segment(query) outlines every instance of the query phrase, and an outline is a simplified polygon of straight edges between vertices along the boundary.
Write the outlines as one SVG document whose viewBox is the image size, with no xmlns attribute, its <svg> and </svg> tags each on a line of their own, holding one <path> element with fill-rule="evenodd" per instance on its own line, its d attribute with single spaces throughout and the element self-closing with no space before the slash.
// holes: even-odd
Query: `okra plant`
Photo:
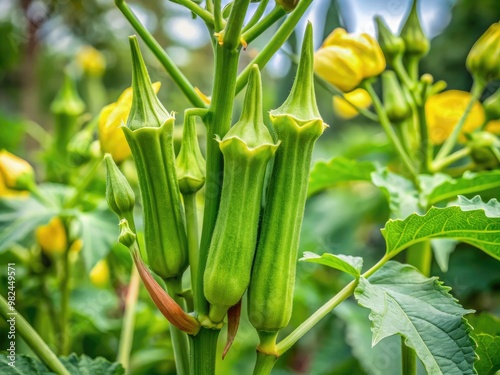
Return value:
<svg viewBox="0 0 500 375">
<path fill-rule="evenodd" d="M 220 0 L 175 0 L 203 20 L 211 36 L 214 61 L 213 88 L 209 98 L 201 93 L 180 70 L 124 0 L 115 0 L 115 4 L 139 36 L 129 36 L 132 66 L 131 85 L 114 103 L 105 107 L 79 130 L 78 119 L 84 108 L 69 78 L 51 108 L 56 116 L 56 137 L 48 151 L 47 178 L 66 187 L 37 186 L 31 165 L 4 150 L 0 154 L 0 180 L 10 192 L 25 191 L 45 215 L 23 233 L 18 222 L 1 217 L 0 250 L 24 246 L 26 233 L 35 230 L 38 248 L 49 250 L 60 271 L 60 306 L 48 305 L 59 319 L 58 357 L 27 321 L 19 315 L 17 330 L 42 363 L 37 364 L 47 373 L 79 374 L 88 359 L 67 357 L 71 344 L 67 338 L 72 257 L 92 242 L 92 233 L 83 234 L 102 207 L 84 194 L 103 158 L 106 172 L 106 203 L 115 216 L 104 220 L 120 230 L 113 237 L 133 260 L 116 364 L 92 363 L 108 374 L 132 373 L 131 359 L 139 281 L 168 323 L 177 374 L 220 374 L 221 359 L 231 356 L 241 319 L 249 320 L 255 340 L 254 374 L 270 374 L 281 357 L 337 307 L 353 296 L 359 305 L 369 310 L 373 346 L 389 336 L 401 336 L 399 366 L 404 375 L 425 372 L 432 375 L 493 374 L 500 370 L 498 321 L 489 317 L 490 327 L 458 302 L 445 285 L 430 273 L 433 256 L 443 269 L 456 244 L 465 243 L 492 257 L 492 262 L 500 261 L 500 205 L 496 199 L 500 185 L 500 145 L 492 122 L 500 120 L 500 90 L 479 103 L 489 82 L 500 79 L 500 24 L 493 24 L 471 49 L 466 63 L 474 81 L 470 94 L 445 91 L 446 83 L 421 72 L 420 61 L 428 52 L 431 44 L 422 29 L 415 0 L 397 36 L 380 17 L 376 18 L 377 36 L 352 34 L 341 28 L 334 29 L 315 53 L 312 23 L 306 26 L 299 55 L 290 57 L 298 64 L 285 101 L 276 108 L 264 108 L 261 70 L 291 35 L 313 0 L 276 0 L 275 9 L 266 14 L 267 0 L 261 0 L 252 15 L 248 12 L 250 0 L 234 0 L 223 9 Z M 386 253 L 368 268 L 362 257 L 337 253 L 336 248 L 321 254 L 300 251 L 300 239 L 307 199 L 342 184 L 375 186 L 386 196 L 390 214 L 381 230 Z M 324 122 L 317 105 L 315 85 L 333 97 L 333 107 L 344 119 L 360 115 L 380 125 L 396 158 L 390 164 L 342 157 L 312 163 L 315 144 L 325 132 L 335 132 Z M 298 261 L 319 264 L 335 270 L 327 275 L 350 280 L 300 324 L 291 326 Z M 161 103 L 157 95 L 160 85 L 151 81 L 138 39 L 143 41 L 191 103 L 191 108 L 172 108 Z M 248 65 L 240 69 L 240 56 L 253 41 L 279 20 L 281 26 Z M 467 104 L 447 118 L 451 124 L 446 130 L 439 116 L 463 94 Z M 184 113 L 180 150 L 175 147 L 176 112 Z M 87 178 L 75 184 L 71 168 L 76 164 L 88 166 Z M 8 321 L 16 303 L 0 297 L 0 313 Z M 133 181 L 122 160 L 133 157 L 137 179 Z M 235 112 L 236 95 L 246 88 L 240 115 Z M 2 210 L 11 213 L 22 209 L 5 198 Z M 2 373 L 18 373 L 3 358 L 0 367 Z M 197 122 L 204 125 L 206 143 L 200 146 Z M 470 125 L 475 110 L 485 112 L 479 124 Z M 218 346 L 223 328 L 228 333 L 223 350 Z M 380 373 L 365 365 L 365 373 Z M 373 87 L 380 80 L 382 95 Z"/>
</svg>

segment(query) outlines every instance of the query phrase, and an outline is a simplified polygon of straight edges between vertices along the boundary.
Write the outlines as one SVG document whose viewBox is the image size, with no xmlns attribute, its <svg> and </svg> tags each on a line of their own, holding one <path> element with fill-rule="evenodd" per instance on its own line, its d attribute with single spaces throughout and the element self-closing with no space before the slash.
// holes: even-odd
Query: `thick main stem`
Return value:
<svg viewBox="0 0 500 375">
<path fill-rule="evenodd" d="M 196 203 L 196 193 L 183 196 L 185 212 L 188 247 L 190 269 L 191 275 L 191 282 L 193 294 L 197 286 L 196 281 L 196 277 L 198 273 L 199 251 L 198 226 Z M 194 298 L 194 303 L 195 311 L 197 311 L 197 300 Z"/>
<path fill-rule="evenodd" d="M 63 365 L 49 347 L 38 334 L 32 326 L 26 321 L 22 315 L 18 313 L 15 309 L 11 309 L 8 303 L 4 297 L 0 295 L 0 315 L 7 321 L 14 318 L 16 331 L 24 340 L 33 351 L 47 367 L 59 375 L 70 375 L 69 371 Z"/>
<path fill-rule="evenodd" d="M 272 370 L 274 365 L 278 359 L 275 355 L 269 354 L 264 353 L 257 351 L 257 358 L 253 373 L 253 375 L 266 375 L 270 374 Z"/>
<path fill-rule="evenodd" d="M 125 310 L 123 320 L 120 340 L 117 361 L 122 364 L 125 369 L 127 374 L 131 372 L 129 368 L 131 351 L 133 342 L 135 319 L 135 312 L 138 295 L 139 294 L 140 278 L 139 274 L 135 265 L 132 265 L 132 270 L 125 303 Z"/>
<path fill-rule="evenodd" d="M 190 340 L 191 353 L 190 356 L 190 375 L 215 375 L 215 369 L 217 349 L 217 341 L 220 330 L 202 327 L 196 336 L 189 336 Z"/>
<path fill-rule="evenodd" d="M 189 375 L 189 346 L 187 334 L 171 324 L 170 327 L 170 331 L 172 342 L 177 373 L 179 375 Z M 182 282 L 181 277 L 166 279 L 165 282 L 168 293 L 175 302 L 185 310 L 185 300 L 179 295 L 182 291 Z"/>
</svg>

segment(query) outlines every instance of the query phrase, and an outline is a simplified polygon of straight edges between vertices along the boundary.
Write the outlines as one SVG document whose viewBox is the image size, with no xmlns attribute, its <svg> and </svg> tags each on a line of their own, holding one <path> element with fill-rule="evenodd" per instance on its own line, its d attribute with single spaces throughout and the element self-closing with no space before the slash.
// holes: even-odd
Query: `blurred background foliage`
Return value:
<svg viewBox="0 0 500 375">
<path fill-rule="evenodd" d="M 86 103 L 89 117 L 97 115 L 99 108 L 114 101 L 131 82 L 131 67 L 127 36 L 134 32 L 111 0 L 2 0 L 0 6 L 0 146 L 25 157 L 36 167 L 40 164 L 40 143 L 44 142 L 44 131 L 50 133 L 53 126 L 50 105 L 62 83 L 64 70 L 77 81 L 79 93 Z M 386 340 L 371 350 L 368 312 L 349 300 L 323 321 L 279 361 L 273 374 L 399 374 L 399 337 Z M 367 267 L 385 251 L 380 229 L 388 218 L 388 206 L 377 188 L 360 182 L 312 197 L 307 206 L 300 251 L 331 252 L 363 256 Z M 449 88 L 469 90 L 472 80 L 465 68 L 465 57 L 476 39 L 493 23 L 500 19 L 498 0 L 422 0 L 420 9 L 425 31 L 432 37 L 431 52 L 423 60 L 421 71 L 447 81 Z M 93 357 L 100 356 L 115 360 L 123 302 L 130 264 L 127 251 L 117 245 L 107 258 L 111 268 L 111 282 L 104 287 L 96 287 L 86 279 L 73 292 L 71 301 L 74 314 L 72 320 L 73 350 Z M 170 1 L 130 1 L 132 8 L 195 86 L 208 95 L 212 86 L 212 54 L 210 38 L 201 20 L 193 18 L 189 11 Z M 333 112 L 331 95 L 319 87 L 317 93 L 321 114 L 331 127 L 318 142 L 314 157 L 325 159 L 340 155 L 389 163 L 393 156 L 380 127 L 361 118 L 347 121 L 337 118 Z M 452 255 L 448 271 L 444 273 L 434 264 L 432 274 L 440 276 L 465 307 L 500 314 L 499 299 L 500 278 L 497 265 L 486 254 L 461 245 Z M 409 5 L 407 0 L 316 0 L 307 16 L 315 28 L 315 43 L 317 48 L 334 27 L 343 26 L 349 31 L 375 32 L 371 17 L 380 13 L 395 32 Z M 142 290 L 138 311 L 132 359 L 133 374 L 160 374 L 175 373 L 167 324 Z M 300 263 L 298 269 L 295 306 L 291 327 L 295 327 L 348 281 L 348 276 L 320 266 Z M 268 110 L 276 107 L 287 95 L 295 69 L 285 53 L 279 52 L 264 71 L 264 108 Z M 257 336 L 244 318 L 231 352 L 221 364 L 220 374 L 250 373 Z M 18 276 L 18 306 L 41 332 L 50 322 L 50 314 L 38 312 L 46 308 L 40 301 L 40 287 L 35 280 L 23 279 L 22 267 Z M 98 103 L 76 58 L 80 50 L 90 44 L 105 56 L 106 69 L 102 78 L 103 96 Z M 143 48 L 153 81 L 162 81 L 160 97 L 166 108 L 178 112 L 179 124 L 188 102 L 152 55 Z M 242 66 L 250 60 L 266 41 L 266 33 L 242 53 Z M 286 45 L 287 50 L 296 52 L 305 20 Z M 498 192 L 489 192 L 483 199 L 498 197 Z M 0 349 L 5 347 L 5 335 L 0 335 Z M 498 86 L 493 83 L 487 92 L 491 94 Z M 101 183 L 94 189 L 104 189 Z M 2 263 L 9 257 L 2 255 Z M 19 352 L 29 349 L 19 347 Z"/>
</svg>

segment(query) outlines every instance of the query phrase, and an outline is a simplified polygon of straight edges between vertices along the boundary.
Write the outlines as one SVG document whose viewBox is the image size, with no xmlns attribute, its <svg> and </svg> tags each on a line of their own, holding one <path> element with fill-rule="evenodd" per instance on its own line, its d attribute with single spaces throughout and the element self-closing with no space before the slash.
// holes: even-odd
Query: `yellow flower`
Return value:
<svg viewBox="0 0 500 375">
<path fill-rule="evenodd" d="M 36 229 L 36 235 L 37 241 L 43 251 L 48 254 L 61 254 L 65 252 L 67 248 L 67 239 L 66 230 L 63 223 L 59 217 L 55 217 L 50 220 L 48 224 L 41 226 Z"/>
<path fill-rule="evenodd" d="M 476 42 L 471 49 L 467 58 L 466 63 L 467 68 L 471 74 L 478 76 L 487 81 L 498 79 L 500 78 L 500 23 L 495 23 L 488 28 L 488 29 Z"/>
<path fill-rule="evenodd" d="M 76 253 L 80 252 L 83 247 L 83 241 L 82 239 L 78 239 L 74 241 L 73 242 L 68 250 L 71 252 Z"/>
<path fill-rule="evenodd" d="M 367 108 L 371 105 L 372 101 L 370 96 L 366 90 L 359 88 L 349 93 L 345 94 L 344 96 L 347 100 L 339 96 L 333 96 L 333 107 L 336 114 L 340 117 L 344 119 L 349 119 L 354 117 L 358 115 L 358 111 L 348 102 L 351 102 L 361 108 Z"/>
<path fill-rule="evenodd" d="M 92 269 L 89 274 L 89 278 L 93 285 L 100 288 L 104 287 L 108 284 L 109 280 L 109 268 L 106 260 L 103 259 L 96 263 L 96 264 Z"/>
<path fill-rule="evenodd" d="M 6 188 L 20 190 L 27 190 L 34 182 L 34 171 L 31 165 L 26 161 L 5 150 L 0 150 L 0 174 L 2 181 Z"/>
<path fill-rule="evenodd" d="M 100 113 L 98 122 L 99 138 L 102 152 L 111 154 L 115 162 L 119 163 L 127 158 L 131 155 L 131 151 L 127 142 L 124 134 L 120 126 L 126 122 L 132 105 L 132 88 L 125 89 L 116 102 L 108 105 L 103 108 Z M 160 90 L 161 83 L 157 82 L 152 85 L 156 94 Z"/>
<path fill-rule="evenodd" d="M 450 135 L 452 131 L 464 112 L 467 105 L 471 98 L 471 94 L 467 92 L 458 90 L 448 90 L 436 95 L 429 97 L 425 107 L 430 139 L 433 144 L 442 144 Z M 479 102 L 473 105 L 462 129 L 462 133 L 470 133 L 482 125 L 485 120 L 484 110 Z M 462 142 L 465 142 L 463 135 L 458 139 Z"/>
<path fill-rule="evenodd" d="M 384 55 L 377 41 L 369 35 L 364 33 L 360 34 L 353 34 L 347 33 L 343 28 L 337 28 L 328 36 L 321 47 L 315 54 L 315 71 L 321 77 L 336 86 L 344 92 L 349 92 L 358 86 L 363 79 L 376 76 L 382 73 L 386 66 Z"/>
<path fill-rule="evenodd" d="M 77 60 L 83 71 L 87 74 L 91 76 L 102 76 L 105 70 L 106 64 L 103 54 L 96 49 L 91 46 L 85 46 L 81 48 L 77 55 Z"/>
</svg>

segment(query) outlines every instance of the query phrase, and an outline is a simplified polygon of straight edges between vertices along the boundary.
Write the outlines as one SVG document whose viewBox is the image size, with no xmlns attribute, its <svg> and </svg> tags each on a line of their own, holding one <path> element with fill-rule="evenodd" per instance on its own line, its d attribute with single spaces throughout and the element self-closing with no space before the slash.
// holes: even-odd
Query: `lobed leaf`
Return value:
<svg viewBox="0 0 500 375">
<path fill-rule="evenodd" d="M 414 267 L 393 261 L 389 261 L 376 273 L 368 280 L 362 277 L 355 291 L 355 296 L 360 305 L 371 310 L 369 317 L 372 322 L 372 345 L 376 345 L 382 339 L 397 334 L 405 338 L 405 343 L 408 347 L 413 348 L 429 374 L 438 375 L 462 375 L 475 374 L 474 365 L 474 341 L 469 337 L 470 327 L 463 316 L 474 311 L 463 309 L 449 293 L 450 288 L 444 286 L 435 278 L 426 278 Z"/>
<path fill-rule="evenodd" d="M 491 256 L 500 260 L 500 204 L 495 198 L 487 203 L 482 202 L 479 195 L 470 200 L 460 196 L 456 206 L 451 206 L 444 208 L 432 208 L 424 215 L 413 214 L 402 220 L 389 220 L 381 231 L 386 241 L 386 251 L 391 257 L 410 246 L 421 241 L 434 238 L 452 238 L 470 244 L 482 250 Z"/>
<path fill-rule="evenodd" d="M 328 161 L 320 161 L 314 164 L 309 179 L 308 195 L 311 196 L 321 191 L 332 187 L 340 183 L 355 181 L 370 181 L 370 174 L 375 171 L 375 167 L 372 162 L 366 161 L 357 161 L 342 157 L 336 157 Z"/>
</svg>

